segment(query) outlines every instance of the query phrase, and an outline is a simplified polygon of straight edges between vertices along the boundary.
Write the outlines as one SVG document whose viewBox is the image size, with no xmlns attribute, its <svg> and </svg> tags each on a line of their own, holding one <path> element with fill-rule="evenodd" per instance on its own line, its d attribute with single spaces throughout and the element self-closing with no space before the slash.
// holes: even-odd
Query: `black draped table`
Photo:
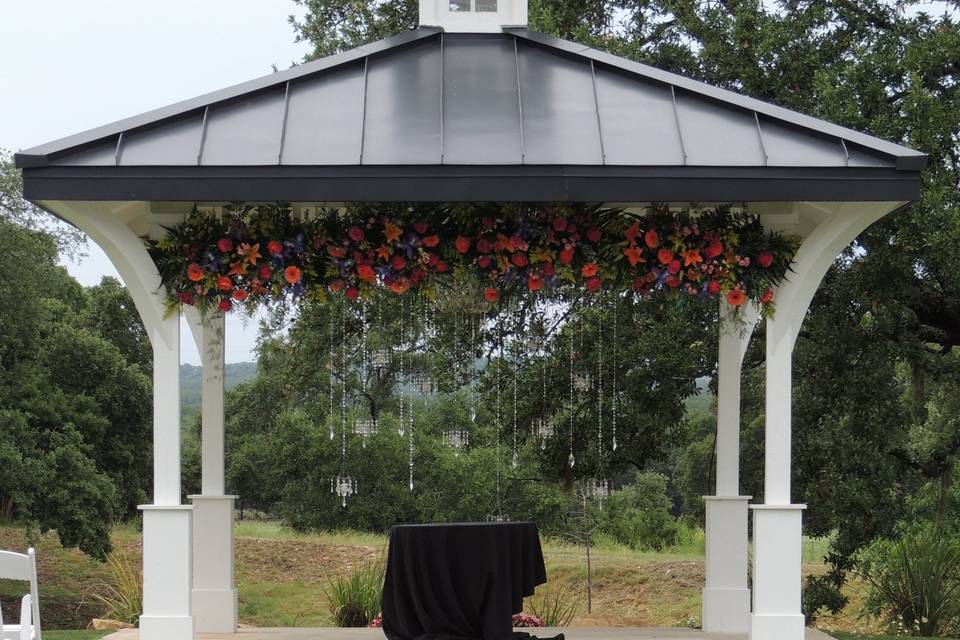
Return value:
<svg viewBox="0 0 960 640">
<path fill-rule="evenodd" d="M 512 637 L 512 614 L 522 611 L 523 598 L 533 595 L 536 586 L 546 582 L 546 573 L 537 527 L 533 522 L 411 525 L 396 526 L 391 529 L 382 606 L 383 631 L 389 640 L 505 640 Z"/>
</svg>

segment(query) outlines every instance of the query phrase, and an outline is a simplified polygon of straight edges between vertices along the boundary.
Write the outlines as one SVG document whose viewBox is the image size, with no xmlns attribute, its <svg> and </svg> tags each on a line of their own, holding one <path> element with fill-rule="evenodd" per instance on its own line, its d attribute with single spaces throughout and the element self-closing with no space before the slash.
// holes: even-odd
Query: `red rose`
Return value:
<svg viewBox="0 0 960 640">
<path fill-rule="evenodd" d="M 265 280 L 269 280 L 273 273 L 272 268 L 268 265 L 263 265 L 259 268 L 258 273 L 260 279 Z"/>
<path fill-rule="evenodd" d="M 542 265 L 542 272 L 545 277 L 552 277 L 555 273 L 555 269 L 553 263 L 547 262 Z"/>
<path fill-rule="evenodd" d="M 352 241 L 360 243 L 364 238 L 364 231 L 357 226 L 352 226 L 348 231 L 348 235 Z"/>
<path fill-rule="evenodd" d="M 490 266 L 491 262 L 491 258 L 485 255 L 478 258 L 478 263 L 481 268 L 486 269 Z"/>
<path fill-rule="evenodd" d="M 284 277 L 287 282 L 292 285 L 297 283 L 301 280 L 302 276 L 302 272 L 300 268 L 294 265 L 289 265 L 284 271 Z"/>
<path fill-rule="evenodd" d="M 455 241 L 455 245 L 456 249 L 460 254 L 464 254 L 468 252 L 471 244 L 471 240 L 464 236 L 458 236 Z"/>
<path fill-rule="evenodd" d="M 672 260 L 667 267 L 668 272 L 672 274 L 676 274 L 680 271 L 681 265 L 679 260 Z"/>
<path fill-rule="evenodd" d="M 218 305 L 218 309 L 223 312 L 227 312 L 231 311 L 232 307 L 232 302 L 227 298 L 225 298 L 220 301 Z"/>
<path fill-rule="evenodd" d="M 732 306 L 736 307 L 741 305 L 745 302 L 746 298 L 745 294 L 742 290 L 738 289 L 733 289 L 727 294 L 726 298 L 728 303 Z"/>
<path fill-rule="evenodd" d="M 418 268 L 413 269 L 410 275 L 410 279 L 412 284 L 417 284 L 426 277 L 427 273 L 425 270 L 420 267 L 416 267 Z"/>
<path fill-rule="evenodd" d="M 395 271 L 399 271 L 405 268 L 407 261 L 403 256 L 399 255 L 395 255 L 391 261 L 391 266 Z"/>
<path fill-rule="evenodd" d="M 190 305 L 194 305 L 194 297 L 193 293 L 189 292 L 181 292 L 177 294 L 178 301 L 183 304 Z"/>
<path fill-rule="evenodd" d="M 203 279 L 204 273 L 203 269 L 199 265 L 195 263 L 191 263 L 188 267 L 187 272 L 190 281 L 197 282 Z"/>
<path fill-rule="evenodd" d="M 439 260 L 439 257 L 435 254 L 429 253 L 431 254 L 427 254 L 427 262 L 430 266 L 434 266 Z"/>
<path fill-rule="evenodd" d="M 486 239 L 482 238 L 477 241 L 477 250 L 481 253 L 489 253 L 492 248 L 491 243 Z"/>
<path fill-rule="evenodd" d="M 708 257 L 712 259 L 717 257 L 721 255 L 724 251 L 724 247 L 722 243 L 718 240 L 712 240 L 707 247 L 705 251 Z"/>
<path fill-rule="evenodd" d="M 414 231 L 418 234 L 421 235 L 425 234 L 429 228 L 427 223 L 420 221 L 422 222 L 417 222 L 413 224 Z"/>
<path fill-rule="evenodd" d="M 719 293 L 721 289 L 720 283 L 715 280 L 711 280 L 708 285 L 707 291 L 712 295 L 715 295 Z"/>
<path fill-rule="evenodd" d="M 224 237 L 219 240 L 217 244 L 219 250 L 224 253 L 227 253 L 233 250 L 233 243 L 230 238 Z"/>
<path fill-rule="evenodd" d="M 765 304 L 771 302 L 774 296 L 774 292 L 769 287 L 763 293 L 760 298 L 760 302 Z"/>
<path fill-rule="evenodd" d="M 438 260 L 434 267 L 437 273 L 445 273 L 448 269 L 448 265 L 442 260 Z"/>
<path fill-rule="evenodd" d="M 233 284 L 229 277 L 223 276 L 219 276 L 216 281 L 217 288 L 221 291 L 227 292 L 233 289 Z"/>
<path fill-rule="evenodd" d="M 530 263 L 525 253 L 519 252 L 514 252 L 511 257 L 511 261 L 516 267 L 520 268 L 524 268 Z"/>
<path fill-rule="evenodd" d="M 493 228 L 495 223 L 494 219 L 488 216 L 483 216 L 482 221 L 483 227 L 488 230 Z"/>
<path fill-rule="evenodd" d="M 566 265 L 571 263 L 574 257 L 574 249 L 571 247 L 565 247 L 560 253 L 559 258 L 561 263 Z"/>
<path fill-rule="evenodd" d="M 567 220 L 564 218 L 555 218 L 552 222 L 553 227 L 556 231 L 561 232 L 567 228 L 568 224 Z"/>
<path fill-rule="evenodd" d="M 345 295 L 348 299 L 352 300 L 356 300 L 359 296 L 359 291 L 357 287 L 352 286 L 346 289 Z"/>
<path fill-rule="evenodd" d="M 584 277 L 592 277 L 596 275 L 598 271 L 598 267 L 595 263 L 591 262 L 584 265 L 581 272 Z"/>
<path fill-rule="evenodd" d="M 678 287 L 682 281 L 678 276 L 674 276 L 669 278 L 665 281 L 668 286 L 674 288 Z"/>
<path fill-rule="evenodd" d="M 493 287 L 487 287 L 484 292 L 484 296 L 487 301 L 491 303 L 496 302 L 499 298 L 500 295 L 498 290 Z"/>
<path fill-rule="evenodd" d="M 338 279 L 330 283 L 329 290 L 334 293 L 338 292 L 344 288 L 345 284 L 343 281 Z"/>
<path fill-rule="evenodd" d="M 528 276 L 528 289 L 531 291 L 536 291 L 541 290 L 543 285 L 543 281 L 541 277 L 537 275 L 532 274 Z"/>
<path fill-rule="evenodd" d="M 233 299 L 239 302 L 243 302 L 248 296 L 248 292 L 243 289 L 235 289 L 232 295 Z"/>
<path fill-rule="evenodd" d="M 587 288 L 590 293 L 596 293 L 600 288 L 602 284 L 600 278 L 592 278 L 587 281 Z"/>
<path fill-rule="evenodd" d="M 602 236 L 602 232 L 597 228 L 590 228 L 587 232 L 587 237 L 591 242 L 595 243 L 599 243 Z"/>
<path fill-rule="evenodd" d="M 428 247 L 432 248 L 437 246 L 440 241 L 439 236 L 435 235 L 431 235 L 424 238 L 423 240 L 423 244 Z"/>
<path fill-rule="evenodd" d="M 766 268 L 770 267 L 773 262 L 773 254 L 767 251 L 763 251 L 758 255 L 757 260 L 761 267 Z"/>
<path fill-rule="evenodd" d="M 656 231 L 651 229 L 647 231 L 644 235 L 644 240 L 646 244 L 649 248 L 654 248 L 658 246 L 660 241 L 659 236 Z"/>
<path fill-rule="evenodd" d="M 669 249 L 665 248 L 661 248 L 658 252 L 657 257 L 660 264 L 667 265 L 676 259 L 675 258 L 674 253 Z"/>
<path fill-rule="evenodd" d="M 281 254 L 283 250 L 283 245 L 279 241 L 273 240 L 268 243 L 267 248 L 269 253 L 274 256 L 277 256 Z"/>
</svg>

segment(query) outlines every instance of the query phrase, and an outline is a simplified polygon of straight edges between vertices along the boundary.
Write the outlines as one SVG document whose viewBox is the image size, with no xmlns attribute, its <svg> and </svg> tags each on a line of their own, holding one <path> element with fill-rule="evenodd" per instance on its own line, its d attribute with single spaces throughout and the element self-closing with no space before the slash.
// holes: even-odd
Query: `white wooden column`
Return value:
<svg viewBox="0 0 960 640">
<path fill-rule="evenodd" d="M 755 305 L 746 306 L 737 319 L 726 300 L 720 300 L 716 459 L 716 496 L 704 496 L 706 515 L 706 578 L 702 598 L 702 623 L 705 631 L 716 633 L 748 633 L 750 629 L 750 592 L 748 586 L 748 504 L 750 497 L 739 495 L 740 394 L 742 361 L 759 314 Z"/>
<path fill-rule="evenodd" d="M 812 217 L 818 221 L 804 240 L 797 254 L 791 271 L 776 293 L 777 308 L 774 317 L 766 320 L 766 372 L 764 504 L 753 506 L 753 606 L 750 640 L 804 640 L 804 617 L 802 611 L 802 515 L 805 505 L 791 503 L 792 373 L 792 353 L 801 326 L 815 292 L 827 271 L 839 254 L 869 225 L 904 203 L 875 202 L 871 203 L 824 203 L 815 207 Z"/>
<path fill-rule="evenodd" d="M 44 204 L 84 232 L 102 248 L 117 270 L 127 288 L 148 333 L 153 349 L 153 504 L 140 506 L 143 513 L 143 613 L 140 619 L 139 640 L 191 640 L 195 637 L 191 598 L 192 568 L 192 507 L 181 503 L 180 450 L 179 347 L 179 316 L 167 314 L 160 276 L 141 239 L 125 222 L 131 209 L 137 210 L 139 203 L 102 203 L 57 201 Z"/>
<path fill-rule="evenodd" d="M 193 536 L 194 555 L 193 568 L 193 607 L 197 631 L 207 633 L 234 633 L 237 628 L 238 599 L 235 584 L 234 503 L 236 496 L 225 495 L 224 401 L 225 339 L 224 315 L 218 313 L 202 319 L 193 309 L 186 316 L 196 340 L 201 359 L 202 369 L 201 445 L 202 461 L 201 494 L 190 496 L 194 509 Z"/>
</svg>

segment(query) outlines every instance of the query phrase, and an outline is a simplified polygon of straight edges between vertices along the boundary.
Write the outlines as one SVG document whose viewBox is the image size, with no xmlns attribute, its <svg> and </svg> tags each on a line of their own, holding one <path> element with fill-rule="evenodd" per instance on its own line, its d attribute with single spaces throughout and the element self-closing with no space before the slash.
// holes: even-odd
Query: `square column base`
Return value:
<svg viewBox="0 0 960 640">
<path fill-rule="evenodd" d="M 704 496 L 706 511 L 706 540 L 705 585 L 702 602 L 702 625 L 705 632 L 747 634 L 751 630 L 750 607 L 751 595 L 748 585 L 748 503 L 751 496 Z"/>
<path fill-rule="evenodd" d="M 139 640 L 191 640 L 195 637 L 193 616 L 154 616 L 142 615 L 139 619 Z"/>
<path fill-rule="evenodd" d="M 752 614 L 751 619 L 750 640 L 784 640 L 803 639 L 805 634 L 805 617 L 801 614 Z"/>
<path fill-rule="evenodd" d="M 191 603 L 192 577 L 192 507 L 187 505 L 144 505 L 139 507 L 143 514 L 143 614 L 140 618 L 140 640 L 194 640 L 195 634 Z"/>
<path fill-rule="evenodd" d="M 707 588 L 702 589 L 702 624 L 704 631 L 711 633 L 719 633 L 742 634 L 749 633 L 751 629 L 751 616 L 750 609 L 751 593 L 748 588 Z"/>
<path fill-rule="evenodd" d="M 193 504 L 193 541 L 194 549 L 192 602 L 197 631 L 203 633 L 235 633 L 237 629 L 238 613 L 238 600 L 235 585 L 234 544 L 234 502 L 237 496 L 227 495 L 192 495 L 188 497 Z"/>
</svg>

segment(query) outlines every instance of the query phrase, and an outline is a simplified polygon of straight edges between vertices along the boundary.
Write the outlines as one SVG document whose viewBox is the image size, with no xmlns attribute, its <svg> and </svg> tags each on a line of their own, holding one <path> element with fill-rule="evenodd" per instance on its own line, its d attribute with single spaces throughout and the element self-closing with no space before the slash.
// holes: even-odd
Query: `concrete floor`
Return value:
<svg viewBox="0 0 960 640">
<path fill-rule="evenodd" d="M 549 638 L 563 632 L 568 640 L 746 640 L 746 636 L 725 634 L 708 634 L 701 631 L 682 628 L 659 629 L 655 628 L 568 628 L 559 629 L 542 628 L 521 629 L 541 638 Z M 383 640 L 383 633 L 378 629 L 314 628 L 243 628 L 236 634 L 198 634 L 198 640 Z M 103 640 L 138 640 L 137 630 L 122 630 L 106 636 Z M 830 640 L 830 636 L 816 629 L 806 629 L 806 640 Z"/>
</svg>

